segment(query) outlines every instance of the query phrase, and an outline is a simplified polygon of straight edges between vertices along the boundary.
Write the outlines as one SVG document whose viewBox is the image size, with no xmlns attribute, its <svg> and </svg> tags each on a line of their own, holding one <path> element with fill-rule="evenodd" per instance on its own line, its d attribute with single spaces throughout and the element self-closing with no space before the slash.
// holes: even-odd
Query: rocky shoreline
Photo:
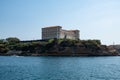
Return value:
<svg viewBox="0 0 120 80">
<path fill-rule="evenodd" d="M 0 56 L 15 56 L 13 55 L 22 56 L 119 56 L 120 54 L 119 55 L 120 51 L 120 48 L 116 48 L 112 46 L 108 46 L 104 45 L 101 44 L 100 40 L 78 40 L 62 39 L 55 39 L 45 40 L 41 41 L 43 40 L 31 41 L 21 41 L 18 39 L 14 38 L 10 38 L 5 40 L 9 40 L 7 42 L 1 41 L 0 46 Z"/>
<path fill-rule="evenodd" d="M 69 53 L 68 52 L 66 53 L 55 52 L 41 53 L 30 53 L 19 51 L 9 51 L 6 53 L 0 53 L 0 56 L 120 56 L 120 54 L 116 51 L 112 52 L 108 52 L 102 51 L 100 54 L 99 52 L 95 53 L 96 52 L 92 53 L 93 52 L 89 53 L 84 53 L 86 52 L 83 53 L 78 52 L 80 53 L 71 53 L 73 52 Z M 89 51 L 85 51 L 87 52 Z M 103 52 L 104 52 L 104 53 L 103 54 Z"/>
</svg>

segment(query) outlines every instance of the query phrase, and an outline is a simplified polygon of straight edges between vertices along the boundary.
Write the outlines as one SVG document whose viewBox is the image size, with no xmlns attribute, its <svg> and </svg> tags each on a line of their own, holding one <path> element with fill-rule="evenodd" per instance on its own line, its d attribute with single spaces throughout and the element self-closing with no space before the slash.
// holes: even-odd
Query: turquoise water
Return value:
<svg viewBox="0 0 120 80">
<path fill-rule="evenodd" d="M 120 57 L 22 57 L 10 56 L 4 57 L 6 56 L 0 56 L 0 80 L 120 80 Z"/>
</svg>

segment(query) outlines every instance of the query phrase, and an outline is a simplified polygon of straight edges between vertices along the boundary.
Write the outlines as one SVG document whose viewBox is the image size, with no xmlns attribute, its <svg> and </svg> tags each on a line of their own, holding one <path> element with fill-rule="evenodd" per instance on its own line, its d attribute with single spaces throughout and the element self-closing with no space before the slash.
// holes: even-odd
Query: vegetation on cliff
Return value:
<svg viewBox="0 0 120 80">
<path fill-rule="evenodd" d="M 107 46 L 103 45 L 105 46 L 101 45 L 101 44 L 100 40 L 78 40 L 62 39 L 55 39 L 43 40 L 45 41 L 41 40 L 37 40 L 25 41 L 19 41 L 21 40 L 15 37 L 11 37 L 6 39 L 1 39 L 0 42 L 0 55 L 27 55 L 38 54 L 42 55 L 46 54 L 50 54 L 53 55 L 51 54 L 58 55 L 56 54 L 63 55 L 69 55 L 76 54 L 80 55 L 78 54 L 87 55 L 99 55 L 103 54 L 102 55 L 110 53 L 109 52 Z"/>
</svg>

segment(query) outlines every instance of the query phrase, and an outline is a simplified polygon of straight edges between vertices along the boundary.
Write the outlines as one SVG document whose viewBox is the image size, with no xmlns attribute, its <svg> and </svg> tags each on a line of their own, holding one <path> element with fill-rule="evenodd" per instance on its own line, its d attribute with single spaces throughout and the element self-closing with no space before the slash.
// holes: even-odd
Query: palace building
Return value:
<svg viewBox="0 0 120 80">
<path fill-rule="evenodd" d="M 63 38 L 76 40 L 79 39 L 79 30 L 63 30 L 61 26 L 52 26 L 48 27 L 42 28 L 42 40 L 51 39 L 55 39 L 53 38 L 59 39 L 63 39 Z"/>
</svg>

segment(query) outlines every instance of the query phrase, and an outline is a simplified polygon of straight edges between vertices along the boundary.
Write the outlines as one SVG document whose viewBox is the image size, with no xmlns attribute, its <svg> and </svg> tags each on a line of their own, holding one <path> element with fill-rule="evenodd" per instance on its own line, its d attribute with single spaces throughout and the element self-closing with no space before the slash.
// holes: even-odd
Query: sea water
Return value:
<svg viewBox="0 0 120 80">
<path fill-rule="evenodd" d="M 20 56 L 22 57 L 16 56 L 0 56 L 0 80 L 120 80 L 120 58 L 119 56 L 109 57 L 54 57 L 50 56 L 32 57 L 28 57 Z"/>
</svg>

